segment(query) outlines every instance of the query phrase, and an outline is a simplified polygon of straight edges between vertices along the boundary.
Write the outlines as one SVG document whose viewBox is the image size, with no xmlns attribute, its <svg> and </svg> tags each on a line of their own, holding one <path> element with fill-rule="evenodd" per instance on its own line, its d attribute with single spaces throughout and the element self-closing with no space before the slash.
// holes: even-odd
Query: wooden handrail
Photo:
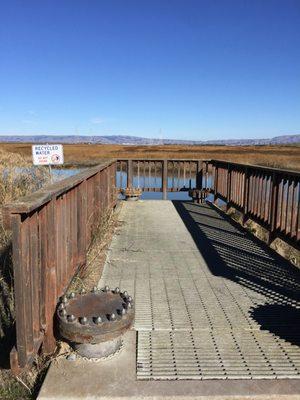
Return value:
<svg viewBox="0 0 300 400">
<path fill-rule="evenodd" d="M 4 207 L 4 213 L 6 224 L 12 231 L 16 333 L 17 342 L 11 353 L 11 367 L 16 372 L 30 364 L 42 344 L 45 353 L 51 353 L 55 346 L 55 341 L 53 327 L 53 318 L 58 299 L 65 291 L 77 270 L 86 263 L 86 255 L 94 231 L 100 223 L 101 219 L 106 218 L 111 209 L 115 206 L 117 199 L 117 194 L 115 186 L 116 172 L 116 161 L 110 160 L 59 182 L 51 185 Z"/>
<path fill-rule="evenodd" d="M 55 183 L 49 185 L 29 195 L 20 198 L 9 204 L 3 205 L 3 212 L 7 214 L 7 212 L 12 213 L 28 213 L 40 207 L 44 204 L 48 202 L 53 198 L 56 197 L 69 190 L 83 181 L 88 179 L 109 166 L 113 164 L 116 160 L 111 159 L 100 164 L 94 167 L 86 169 L 79 173 Z"/>
</svg>

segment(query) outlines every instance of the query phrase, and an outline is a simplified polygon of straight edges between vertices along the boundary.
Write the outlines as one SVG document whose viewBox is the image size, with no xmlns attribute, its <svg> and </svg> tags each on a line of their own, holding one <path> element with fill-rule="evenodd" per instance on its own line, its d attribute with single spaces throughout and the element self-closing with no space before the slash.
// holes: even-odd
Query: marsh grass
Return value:
<svg viewBox="0 0 300 400">
<path fill-rule="evenodd" d="M 78 291 L 81 289 L 90 290 L 95 286 L 97 286 L 101 276 L 106 258 L 106 253 L 116 228 L 121 224 L 118 220 L 118 211 L 109 210 L 101 216 L 96 219 L 96 223 L 93 232 L 90 245 L 87 252 L 87 259 L 86 263 L 78 272 L 74 277 L 68 289 L 68 292 L 74 291 Z"/>
<path fill-rule="evenodd" d="M 64 144 L 64 150 L 65 162 L 74 165 L 94 165 L 104 159 L 113 158 L 124 159 L 128 158 L 157 159 L 213 159 L 222 160 L 247 164 L 256 164 L 264 166 L 282 168 L 287 169 L 300 170 L 300 146 L 295 145 L 253 146 L 201 146 L 195 145 L 191 146 L 185 145 L 136 145 L 138 146 L 130 145 L 92 144 Z M 31 152 L 31 144 L 18 143 L 20 144 L 1 143 L 0 148 L 6 149 L 23 155 L 30 156 Z"/>
<path fill-rule="evenodd" d="M 16 199 L 33 192 L 39 189 L 49 181 L 49 173 L 47 168 L 43 167 L 33 167 L 30 160 L 21 155 L 0 150 L 0 399 L 24 399 L 31 398 L 34 384 L 37 375 L 33 372 L 17 378 L 12 377 L 11 373 L 7 370 L 9 367 L 9 354 L 15 340 L 14 325 L 14 303 L 13 280 L 11 232 L 4 229 L 2 214 L 2 205 L 12 202 Z"/>
</svg>

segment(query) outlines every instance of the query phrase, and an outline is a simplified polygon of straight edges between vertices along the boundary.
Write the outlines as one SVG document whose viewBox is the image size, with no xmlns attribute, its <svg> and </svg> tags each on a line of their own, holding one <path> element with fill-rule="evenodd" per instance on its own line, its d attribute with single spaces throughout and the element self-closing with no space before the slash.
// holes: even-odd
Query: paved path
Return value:
<svg viewBox="0 0 300 400">
<path fill-rule="evenodd" d="M 207 205 L 198 206 L 190 203 L 162 201 L 125 202 L 120 215 L 121 225 L 112 242 L 100 284 L 125 289 L 134 296 L 136 309 L 135 328 L 138 332 L 137 367 L 137 379 L 207 379 L 300 378 L 300 331 L 299 327 L 300 273 L 293 267 L 220 214 L 214 207 Z"/>
<path fill-rule="evenodd" d="M 118 286 L 134 295 L 136 310 L 135 329 L 126 334 L 123 347 L 118 355 L 108 359 L 95 362 L 77 358 L 74 362 L 63 358 L 52 363 L 39 396 L 39 400 L 79 399 L 96 400 L 177 400 L 220 400 L 253 399 L 258 400 L 281 399 L 300 399 L 300 339 L 299 334 L 300 272 L 224 217 L 215 209 L 207 205 L 200 206 L 189 203 L 162 201 L 142 201 L 135 203 L 124 203 L 120 214 L 121 224 L 112 241 L 100 285 Z"/>
</svg>

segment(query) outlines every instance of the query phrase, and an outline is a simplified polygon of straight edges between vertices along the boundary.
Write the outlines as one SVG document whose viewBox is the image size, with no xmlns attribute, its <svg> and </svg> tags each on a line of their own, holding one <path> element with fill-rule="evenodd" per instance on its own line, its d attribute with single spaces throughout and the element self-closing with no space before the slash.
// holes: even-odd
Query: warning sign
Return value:
<svg viewBox="0 0 300 400">
<path fill-rule="evenodd" d="M 45 145 L 33 145 L 32 148 L 33 164 L 36 165 L 56 165 L 63 164 L 64 162 L 63 150 L 63 146 L 59 144 L 47 144 Z"/>
</svg>

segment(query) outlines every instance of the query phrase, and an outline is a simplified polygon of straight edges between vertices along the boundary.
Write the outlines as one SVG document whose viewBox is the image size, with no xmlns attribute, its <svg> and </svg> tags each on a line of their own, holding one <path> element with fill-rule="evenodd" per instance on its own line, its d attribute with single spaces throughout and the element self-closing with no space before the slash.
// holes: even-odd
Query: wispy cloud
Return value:
<svg viewBox="0 0 300 400">
<path fill-rule="evenodd" d="M 92 119 L 91 117 L 90 123 L 93 124 L 102 124 L 104 121 L 104 119 L 100 117 L 93 117 Z"/>
</svg>

